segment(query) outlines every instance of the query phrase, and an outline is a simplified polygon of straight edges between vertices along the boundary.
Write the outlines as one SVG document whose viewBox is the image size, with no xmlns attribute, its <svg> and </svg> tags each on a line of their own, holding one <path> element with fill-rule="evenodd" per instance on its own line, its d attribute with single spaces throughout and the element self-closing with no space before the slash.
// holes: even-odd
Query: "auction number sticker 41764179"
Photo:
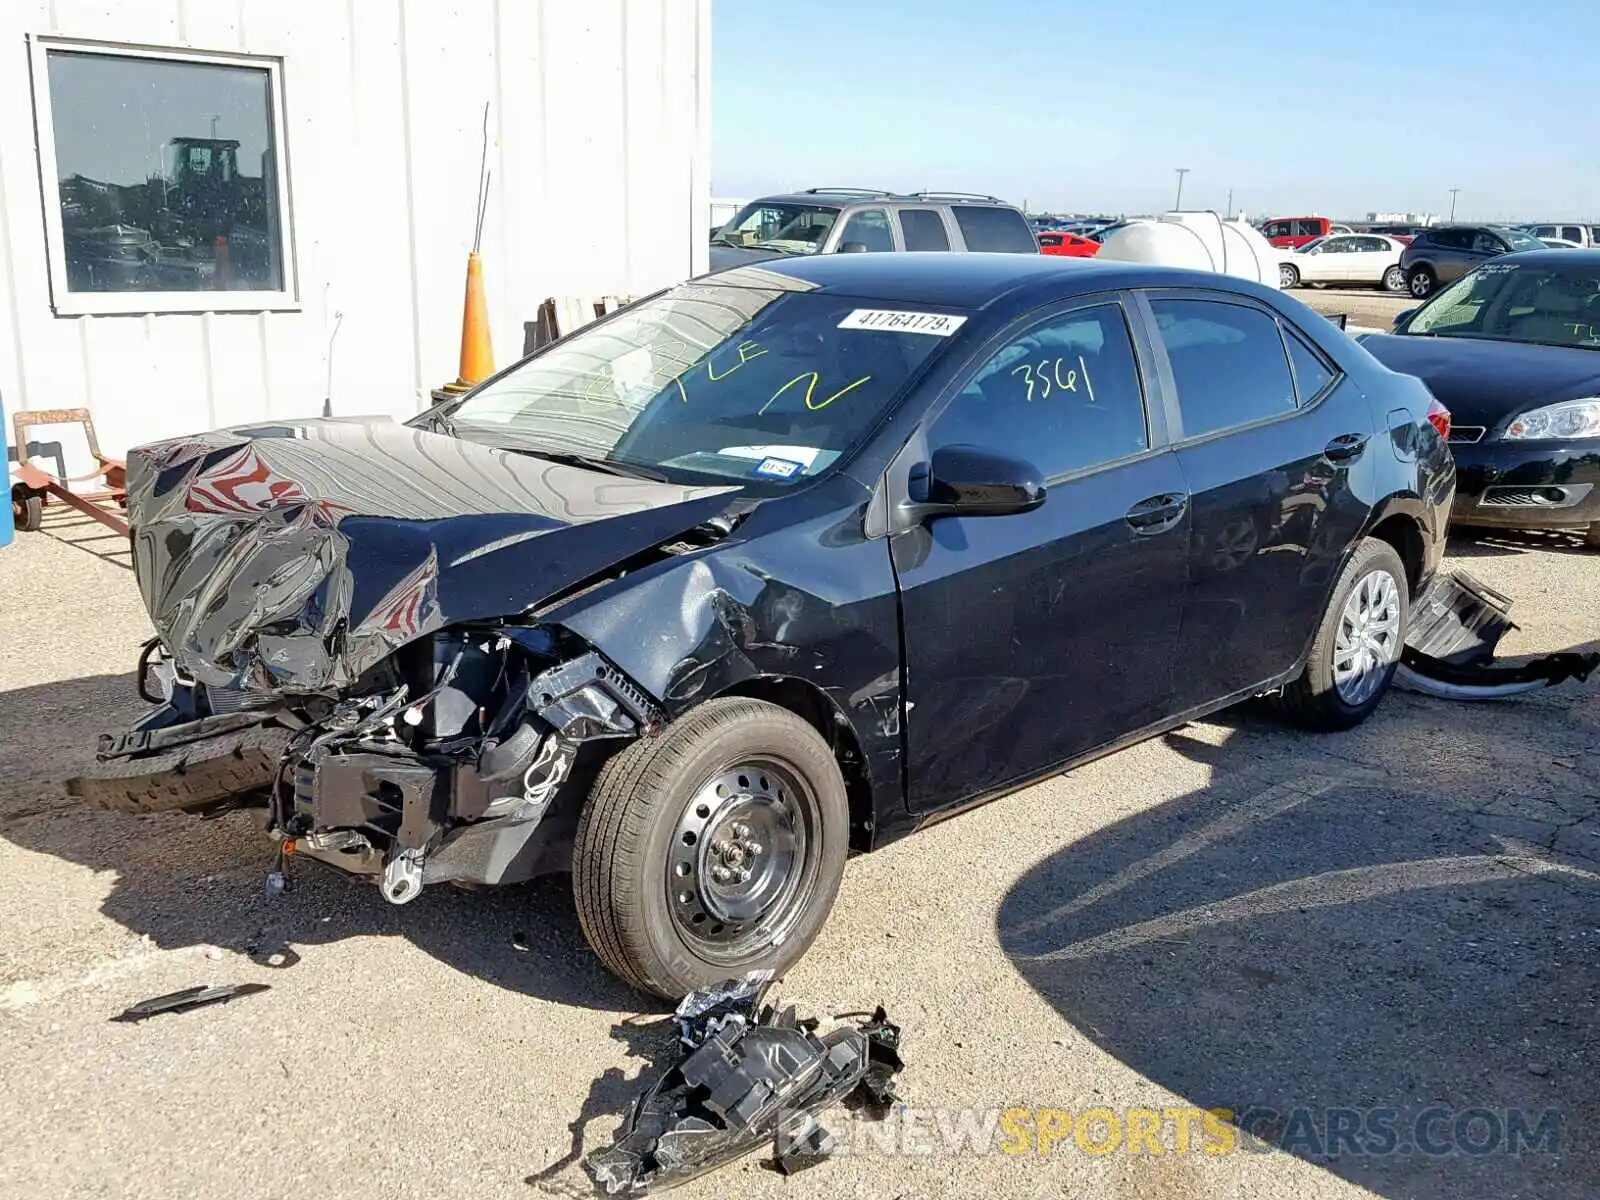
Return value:
<svg viewBox="0 0 1600 1200">
<path fill-rule="evenodd" d="M 908 311 L 856 309 L 852 311 L 840 321 L 837 327 L 841 329 L 875 330 L 889 332 L 906 332 L 948 337 L 954 334 L 966 320 L 966 316 Z"/>
</svg>

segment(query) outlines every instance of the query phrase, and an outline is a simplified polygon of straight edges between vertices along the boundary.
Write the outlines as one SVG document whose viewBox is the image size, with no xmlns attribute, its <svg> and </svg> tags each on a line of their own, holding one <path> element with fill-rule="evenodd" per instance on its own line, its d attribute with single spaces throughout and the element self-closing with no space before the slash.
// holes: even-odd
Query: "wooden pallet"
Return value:
<svg viewBox="0 0 1600 1200">
<path fill-rule="evenodd" d="M 570 296 L 550 297 L 539 306 L 536 320 L 525 322 L 524 355 L 530 354 L 569 334 L 601 317 L 614 312 L 632 302 L 632 298 L 613 295 L 596 296 Z"/>
</svg>

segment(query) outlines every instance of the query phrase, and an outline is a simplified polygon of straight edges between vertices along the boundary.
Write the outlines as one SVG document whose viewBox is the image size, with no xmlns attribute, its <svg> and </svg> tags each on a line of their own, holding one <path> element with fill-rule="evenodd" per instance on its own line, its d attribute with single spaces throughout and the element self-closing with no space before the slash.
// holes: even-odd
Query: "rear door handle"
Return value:
<svg viewBox="0 0 1600 1200">
<path fill-rule="evenodd" d="M 1334 438 L 1328 443 L 1323 452 L 1324 457 L 1335 463 L 1349 462 L 1359 457 L 1365 449 L 1368 441 L 1367 435 L 1357 434 L 1344 434 Z"/>
<path fill-rule="evenodd" d="M 1137 533 L 1143 535 L 1155 535 L 1171 529 L 1181 521 L 1187 510 L 1190 498 L 1188 494 L 1174 493 L 1165 493 L 1150 497 L 1135 504 L 1125 514 L 1126 523 Z"/>
</svg>

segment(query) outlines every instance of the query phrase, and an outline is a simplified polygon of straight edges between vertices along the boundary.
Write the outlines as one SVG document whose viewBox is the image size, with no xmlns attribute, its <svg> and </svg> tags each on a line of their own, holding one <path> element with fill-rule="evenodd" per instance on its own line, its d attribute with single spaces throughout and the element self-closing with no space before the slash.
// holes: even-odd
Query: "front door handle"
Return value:
<svg viewBox="0 0 1600 1200">
<path fill-rule="evenodd" d="M 1362 454 L 1366 447 L 1368 440 L 1367 435 L 1350 433 L 1337 436 L 1328 443 L 1323 452 L 1325 458 L 1334 463 L 1346 463 L 1354 460 Z"/>
<path fill-rule="evenodd" d="M 1143 535 L 1154 535 L 1167 531 L 1180 523 L 1188 508 L 1190 498 L 1188 494 L 1174 493 L 1165 493 L 1150 497 L 1135 504 L 1125 514 L 1126 523 L 1137 533 Z"/>
</svg>

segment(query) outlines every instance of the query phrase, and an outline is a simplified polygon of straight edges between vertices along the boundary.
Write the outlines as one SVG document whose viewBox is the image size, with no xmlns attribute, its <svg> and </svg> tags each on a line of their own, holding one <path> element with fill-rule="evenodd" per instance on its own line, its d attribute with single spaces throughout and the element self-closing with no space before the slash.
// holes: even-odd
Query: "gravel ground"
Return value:
<svg viewBox="0 0 1600 1200">
<path fill-rule="evenodd" d="M 685 1187 L 682 1195 L 1252 1197 L 1592 1197 L 1600 1192 L 1600 1020 L 1600 687 L 1591 681 L 1496 707 L 1461 706 L 1396 692 L 1362 730 L 1324 738 L 1292 733 L 1252 706 L 1141 745 L 963 816 L 851 865 L 831 923 L 780 994 L 817 1014 L 884 1004 L 906 1028 L 905 1113 L 888 1130 L 903 1152 L 855 1153 L 785 1181 L 750 1159 Z M 249 815 L 130 817 L 87 810 L 63 797 L 60 781 L 91 759 L 94 735 L 134 715 L 129 669 L 148 629 L 117 539 L 60 514 L 0 555 L 0 1142 L 0 1196 L 482 1197 L 583 1193 L 576 1153 L 606 1143 L 649 1064 L 671 1040 L 659 1024 L 622 1023 L 641 1004 L 586 954 L 563 880 L 478 895 L 436 888 L 405 909 L 385 906 L 372 888 L 308 869 L 287 897 L 264 892 L 272 855 Z M 1505 536 L 1453 545 L 1455 560 L 1520 601 L 1512 652 L 1555 649 L 1600 639 L 1598 560 L 1560 540 Z M 1040 1156 L 1032 1130 L 1064 1128 L 1057 1113 L 950 1151 L 938 1124 L 1011 1106 L 1109 1111 L 1130 1125 L 1142 1111 L 1195 1106 L 1251 1110 L 1250 1128 L 1296 1152 L 1224 1152 L 1195 1125 L 1188 1153 L 1177 1153 L 1177 1117 L 1162 1126 L 1164 1142 L 1106 1146 L 1104 1118 Z M 203 982 L 270 982 L 272 991 L 227 1005 L 129 1026 L 107 1020 L 135 1000 Z M 1561 1115 L 1560 1146 L 1512 1156 L 1490 1134 L 1553 1109 Z M 1387 1121 L 1398 1126 L 1397 1153 L 1364 1155 L 1326 1135 L 1364 1120 L 1363 1137 Z M 1424 1129 L 1448 1149 L 1458 1128 L 1483 1152 L 1421 1153 L 1410 1135 L 1426 1109 L 1447 1113 Z M 284 943 L 302 956 L 288 971 L 256 965 L 251 954 Z"/>
<path fill-rule="evenodd" d="M 1331 314 L 1346 313 L 1349 326 L 1360 326 L 1388 332 L 1399 314 L 1419 306 L 1419 302 L 1404 295 L 1397 295 L 1370 288 L 1319 289 L 1299 288 L 1289 293 L 1320 312 Z"/>
</svg>

